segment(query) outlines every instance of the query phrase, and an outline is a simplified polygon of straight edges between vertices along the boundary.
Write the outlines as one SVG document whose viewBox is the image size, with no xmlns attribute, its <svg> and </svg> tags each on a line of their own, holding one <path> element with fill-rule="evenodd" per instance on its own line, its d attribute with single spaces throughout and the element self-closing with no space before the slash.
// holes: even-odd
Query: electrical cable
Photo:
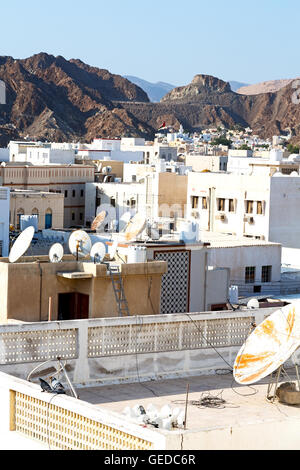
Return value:
<svg viewBox="0 0 300 470">
<path fill-rule="evenodd" d="M 197 329 L 200 333 L 202 337 L 206 342 L 219 356 L 229 367 L 228 374 L 229 372 L 233 373 L 233 368 L 219 352 L 208 340 L 202 332 L 195 321 L 194 321 L 188 313 L 184 313 L 192 322 Z M 241 396 L 250 396 L 256 394 L 258 391 L 253 387 L 249 385 L 246 386 L 254 390 L 254 393 L 246 394 L 242 394 L 238 392 L 234 389 L 233 384 L 234 381 L 232 379 L 231 388 L 235 393 L 236 393 Z M 246 339 L 245 344 L 246 346 L 246 342 L 251 332 L 251 329 L 250 329 Z M 255 324 L 256 323 L 251 323 L 251 328 L 253 328 Z"/>
</svg>

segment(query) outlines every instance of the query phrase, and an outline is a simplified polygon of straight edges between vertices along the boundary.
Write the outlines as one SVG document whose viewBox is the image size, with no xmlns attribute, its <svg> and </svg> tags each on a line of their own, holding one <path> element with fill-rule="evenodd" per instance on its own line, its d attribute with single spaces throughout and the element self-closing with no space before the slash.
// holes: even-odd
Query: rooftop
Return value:
<svg viewBox="0 0 300 470">
<path fill-rule="evenodd" d="M 150 404 L 154 405 L 159 411 L 164 405 L 169 405 L 173 410 L 176 406 L 185 409 L 185 404 L 187 392 L 187 383 L 189 387 L 186 426 L 183 439 L 183 449 L 230 449 L 225 433 L 230 432 L 232 449 L 236 448 L 237 442 L 240 438 L 240 449 L 264 449 L 275 448 L 280 449 L 295 448 L 296 440 L 291 438 L 290 442 L 285 438 L 275 440 L 271 430 L 273 425 L 275 430 L 278 424 L 289 426 L 291 422 L 300 424 L 300 406 L 291 406 L 281 403 L 276 398 L 274 402 L 267 399 L 269 378 L 250 386 L 241 386 L 236 383 L 229 369 L 220 369 L 217 374 L 211 375 L 127 384 L 124 384 L 77 389 L 81 400 L 123 416 L 124 409 L 129 406 L 142 405 L 145 409 Z M 294 368 L 286 369 L 288 376 L 280 378 L 280 383 L 296 379 Z M 262 436 L 258 431 L 270 425 L 270 435 Z M 171 432 L 177 436 L 182 431 L 175 429 Z M 136 423 L 135 419 L 127 418 L 131 422 Z M 146 426 L 151 429 L 156 429 L 151 425 Z M 165 432 L 161 428 L 157 432 Z M 202 447 L 205 441 L 206 446 Z"/>
</svg>

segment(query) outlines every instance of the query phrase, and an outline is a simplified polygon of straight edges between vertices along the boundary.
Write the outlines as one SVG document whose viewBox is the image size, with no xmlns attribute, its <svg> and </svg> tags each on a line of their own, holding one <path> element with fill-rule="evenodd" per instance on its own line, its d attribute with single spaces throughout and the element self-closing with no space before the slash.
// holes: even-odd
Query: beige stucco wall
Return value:
<svg viewBox="0 0 300 470">
<path fill-rule="evenodd" d="M 34 262 L 21 262 L 27 259 L 23 257 L 18 263 L 9 264 L 5 258 L 0 263 L 0 295 L 2 300 L 0 304 L 0 321 L 5 322 L 9 319 L 13 319 L 32 322 L 48 320 L 49 304 L 50 296 L 52 301 L 52 320 L 56 320 L 58 315 L 58 294 L 76 292 L 89 295 L 89 317 L 94 318 L 118 316 L 117 305 L 110 276 L 106 272 L 106 266 L 73 261 L 64 261 L 60 263 L 49 263 L 45 257 L 40 257 L 40 261 Z M 130 314 L 151 315 L 160 311 L 161 276 L 167 271 L 167 262 L 156 262 L 122 265 L 122 276 Z M 78 272 L 92 274 L 92 277 L 85 279 L 71 279 L 62 277 L 56 273 L 71 273 Z"/>
<path fill-rule="evenodd" d="M 45 214 L 50 209 L 52 213 L 52 228 L 64 228 L 64 195 L 59 193 L 39 192 L 15 192 L 11 191 L 10 206 L 10 223 L 17 227 L 18 220 L 17 215 L 20 209 L 23 209 L 25 215 L 31 215 L 36 208 L 38 212 L 38 227 L 40 231 L 45 228 Z"/>
<path fill-rule="evenodd" d="M 158 192 L 158 212 L 161 206 L 166 205 L 172 207 L 170 216 L 172 217 L 175 211 L 179 217 L 184 215 L 184 212 L 187 199 L 187 191 L 188 175 L 180 175 L 176 173 L 171 173 L 166 172 L 162 173 L 159 173 Z"/>
</svg>

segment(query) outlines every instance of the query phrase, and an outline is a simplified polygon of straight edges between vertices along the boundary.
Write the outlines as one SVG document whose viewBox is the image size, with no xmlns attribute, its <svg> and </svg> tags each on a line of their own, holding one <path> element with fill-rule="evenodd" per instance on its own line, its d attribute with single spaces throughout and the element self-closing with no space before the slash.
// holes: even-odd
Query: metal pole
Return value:
<svg viewBox="0 0 300 470">
<path fill-rule="evenodd" d="M 71 390 L 72 391 L 75 398 L 78 398 L 78 396 L 70 380 L 63 364 L 61 363 L 59 358 L 57 358 L 60 366 L 62 370 L 63 370 L 66 377 L 66 378 Z"/>
<path fill-rule="evenodd" d="M 186 431 L 187 419 L 187 410 L 188 404 L 189 388 L 189 382 L 187 385 L 186 395 L 185 412 L 184 428 Z"/>
</svg>

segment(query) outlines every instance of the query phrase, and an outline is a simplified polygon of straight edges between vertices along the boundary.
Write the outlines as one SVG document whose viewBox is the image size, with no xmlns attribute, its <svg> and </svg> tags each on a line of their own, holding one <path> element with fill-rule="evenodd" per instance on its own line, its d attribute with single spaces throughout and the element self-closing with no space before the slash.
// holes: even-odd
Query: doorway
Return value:
<svg viewBox="0 0 300 470">
<path fill-rule="evenodd" d="M 58 320 L 64 320 L 85 319 L 89 318 L 89 295 L 79 293 L 75 292 L 76 293 L 70 293 L 58 294 Z"/>
</svg>

